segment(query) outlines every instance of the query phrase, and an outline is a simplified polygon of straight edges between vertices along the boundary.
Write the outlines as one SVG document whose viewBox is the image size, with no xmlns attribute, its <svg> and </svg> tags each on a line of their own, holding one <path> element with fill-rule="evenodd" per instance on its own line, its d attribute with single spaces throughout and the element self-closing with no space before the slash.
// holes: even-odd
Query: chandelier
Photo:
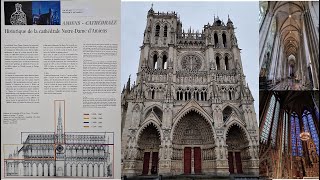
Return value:
<svg viewBox="0 0 320 180">
<path fill-rule="evenodd" d="M 304 132 L 300 133 L 300 139 L 303 141 L 308 141 L 310 138 L 310 133 L 308 132 Z"/>
</svg>

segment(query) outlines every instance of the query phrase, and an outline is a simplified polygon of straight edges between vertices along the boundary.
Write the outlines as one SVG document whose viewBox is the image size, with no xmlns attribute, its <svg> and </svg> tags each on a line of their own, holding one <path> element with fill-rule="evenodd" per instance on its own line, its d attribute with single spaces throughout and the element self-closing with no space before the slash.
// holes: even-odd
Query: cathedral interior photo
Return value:
<svg viewBox="0 0 320 180">
<path fill-rule="evenodd" d="M 259 52 L 260 54 L 259 63 L 260 75 L 259 73 L 260 89 L 263 90 L 319 90 L 319 1 L 260 1 L 259 14 L 260 27 L 259 32 Z"/>
<path fill-rule="evenodd" d="M 319 91 L 260 91 L 260 106 L 259 110 L 260 118 L 259 120 L 260 124 L 260 147 L 259 151 L 260 169 L 260 177 L 268 179 L 319 179 Z"/>
</svg>

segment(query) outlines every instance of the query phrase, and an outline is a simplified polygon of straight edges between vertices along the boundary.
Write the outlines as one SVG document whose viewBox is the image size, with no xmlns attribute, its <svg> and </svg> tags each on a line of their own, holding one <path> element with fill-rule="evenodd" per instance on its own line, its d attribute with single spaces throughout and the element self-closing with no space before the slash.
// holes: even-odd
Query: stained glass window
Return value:
<svg viewBox="0 0 320 180">
<path fill-rule="evenodd" d="M 277 101 L 275 109 L 275 113 L 274 115 L 271 135 L 271 143 L 273 147 L 275 146 L 276 142 L 276 138 L 278 127 L 277 127 L 278 125 L 278 121 L 280 109 L 280 105 L 279 101 Z"/>
<path fill-rule="evenodd" d="M 310 112 L 307 116 L 309 127 L 310 133 L 313 140 L 316 146 L 316 150 L 318 155 L 319 155 L 319 139 L 315 126 L 312 116 L 312 115 Z"/>
<path fill-rule="evenodd" d="M 285 130 L 286 124 L 286 120 L 285 122 L 286 114 L 284 111 L 282 121 L 283 122 L 282 131 L 282 152 L 284 152 L 284 148 L 285 150 L 284 146 L 285 148 L 285 136 L 286 128 Z"/>
<path fill-rule="evenodd" d="M 267 143 L 270 131 L 271 124 L 272 122 L 272 118 L 274 110 L 274 108 L 276 100 L 274 95 L 272 95 L 269 105 L 267 113 L 265 120 L 264 127 L 263 125 L 262 133 L 260 137 L 260 141 L 264 143 Z"/>
<path fill-rule="evenodd" d="M 319 112 L 316 107 L 314 108 L 316 117 L 319 122 Z"/>
<path fill-rule="evenodd" d="M 304 131 L 309 132 L 310 132 L 309 129 L 308 121 L 307 114 L 310 113 L 306 110 L 305 110 L 302 117 L 304 127 Z"/>
<path fill-rule="evenodd" d="M 285 133 L 285 151 L 288 151 L 288 130 L 289 132 L 288 127 L 289 127 L 288 118 L 288 113 L 285 113 L 286 116 L 285 117 L 286 127 L 285 130 L 286 128 Z"/>
<path fill-rule="evenodd" d="M 299 156 L 302 156 L 302 143 L 300 137 L 300 130 L 299 119 L 297 115 L 296 114 L 295 119 L 296 134 L 297 146 L 297 153 L 298 151 L 297 155 Z"/>
<path fill-rule="evenodd" d="M 294 114 L 292 114 L 290 119 L 291 125 L 291 138 L 292 150 L 292 154 L 293 156 L 297 156 L 297 152 L 296 141 L 295 124 L 295 119 Z"/>
</svg>

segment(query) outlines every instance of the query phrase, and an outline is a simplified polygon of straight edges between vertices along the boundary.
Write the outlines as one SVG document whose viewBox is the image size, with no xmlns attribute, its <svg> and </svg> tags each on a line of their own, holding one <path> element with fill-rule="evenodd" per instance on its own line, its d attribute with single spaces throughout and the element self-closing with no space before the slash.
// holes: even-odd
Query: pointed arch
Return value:
<svg viewBox="0 0 320 180">
<path fill-rule="evenodd" d="M 162 119 L 163 114 L 163 110 L 161 106 L 158 104 L 153 104 L 151 105 L 144 110 L 143 116 L 145 119 L 152 110 L 157 110 L 155 111 L 159 118 L 160 119 Z"/>
<path fill-rule="evenodd" d="M 246 137 L 249 143 L 249 146 L 252 146 L 252 141 L 248 131 L 247 130 L 243 124 L 244 123 L 242 123 L 238 121 L 232 121 L 234 122 L 229 122 L 231 123 L 227 124 L 223 135 L 226 140 L 230 129 L 234 126 L 236 126 L 242 130 L 242 131 Z"/>
<path fill-rule="evenodd" d="M 211 129 L 215 138 L 216 136 L 217 138 L 215 130 L 212 124 L 213 123 L 212 118 L 195 100 L 191 100 L 181 109 L 173 119 L 173 123 L 171 133 L 171 137 L 173 137 L 173 133 L 179 121 L 186 115 L 190 112 L 193 111 L 197 113 L 201 116 L 211 125 Z"/>
<path fill-rule="evenodd" d="M 164 27 L 164 37 L 167 37 L 168 31 L 168 26 L 166 24 Z"/>
<path fill-rule="evenodd" d="M 144 129 L 151 125 L 155 127 L 156 128 L 158 133 L 160 137 L 161 140 L 163 138 L 163 134 L 161 130 L 161 128 L 159 124 L 152 120 L 149 121 L 145 122 L 139 129 L 136 134 L 136 139 L 139 140 L 140 136 Z"/>
<path fill-rule="evenodd" d="M 198 144 L 214 145 L 216 144 L 214 132 L 212 124 L 205 119 L 200 113 L 193 110 L 191 110 L 186 113 L 176 124 L 174 128 L 173 127 L 171 132 L 172 136 L 172 143 L 177 145 Z"/>
<path fill-rule="evenodd" d="M 222 112 L 225 108 L 230 107 L 240 119 L 241 118 L 242 118 L 241 114 L 239 109 L 230 103 L 227 103 L 223 105 L 221 109 L 222 109 Z"/>
<path fill-rule="evenodd" d="M 158 37 L 159 37 L 160 33 L 160 25 L 158 23 L 155 27 L 155 36 Z"/>
<path fill-rule="evenodd" d="M 219 42 L 218 41 L 218 36 L 216 32 L 214 34 L 214 41 L 215 47 L 217 47 Z"/>
<path fill-rule="evenodd" d="M 227 46 L 227 42 L 226 33 L 224 32 L 222 33 L 223 47 L 226 48 Z"/>
</svg>

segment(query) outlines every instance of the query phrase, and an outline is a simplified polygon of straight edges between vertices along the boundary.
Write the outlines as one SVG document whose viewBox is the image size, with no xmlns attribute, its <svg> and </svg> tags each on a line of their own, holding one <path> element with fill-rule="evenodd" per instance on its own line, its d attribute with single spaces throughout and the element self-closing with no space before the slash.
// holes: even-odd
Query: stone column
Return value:
<svg viewBox="0 0 320 180">
<path fill-rule="evenodd" d="M 259 69 L 261 69 L 262 63 L 264 62 L 262 62 L 264 55 L 264 51 L 266 43 L 267 38 L 271 30 L 271 24 L 273 16 L 274 15 L 269 12 L 267 12 L 266 17 L 265 15 L 264 21 L 261 28 L 260 27 L 259 36 L 259 55 L 260 53 L 259 62 Z"/>
<path fill-rule="evenodd" d="M 317 71 L 318 70 L 314 69 L 315 64 L 312 59 L 313 58 L 309 56 L 313 54 L 309 52 L 311 52 L 309 48 L 309 45 L 307 37 L 307 33 L 306 28 L 305 21 L 302 21 L 302 26 L 303 30 L 302 35 L 303 33 L 303 39 L 305 52 L 304 54 L 306 59 L 309 64 L 310 62 L 312 77 L 313 85 L 315 88 L 318 87 L 317 76 L 318 78 Z"/>
<path fill-rule="evenodd" d="M 304 19 L 303 23 L 304 27 L 304 35 L 308 38 L 306 38 L 309 49 L 309 51 L 306 51 L 309 53 L 310 59 L 310 63 L 313 70 L 314 88 L 314 89 L 318 89 L 319 87 L 318 77 L 319 61 L 319 44 L 318 35 L 315 35 L 315 30 L 312 25 L 312 19 L 310 16 L 310 12 L 311 11 L 307 10 L 304 15 Z"/>
<path fill-rule="evenodd" d="M 227 145 L 226 145 L 222 136 L 219 136 L 219 137 L 221 140 L 222 141 L 219 147 L 216 147 L 217 151 L 216 168 L 216 173 L 217 175 L 228 176 L 230 174 L 229 169 L 227 155 L 226 155 L 228 151 L 227 149 Z"/>
<path fill-rule="evenodd" d="M 159 151 L 163 155 L 158 154 L 160 155 L 159 160 L 159 168 L 158 174 L 161 175 L 171 175 L 171 161 L 173 149 L 172 145 L 170 141 L 166 141 L 168 142 L 164 142 L 162 143 L 166 145 L 160 146 L 161 147 Z"/>
<path fill-rule="evenodd" d="M 279 54 L 278 59 L 278 67 L 275 75 L 275 79 L 281 81 L 281 73 L 283 66 L 283 44 L 280 42 Z"/>
<path fill-rule="evenodd" d="M 273 80 L 274 72 L 276 70 L 277 66 L 276 67 L 277 59 L 278 52 L 279 46 L 279 36 L 278 31 L 275 37 L 275 41 L 274 39 L 273 45 L 271 59 L 271 64 L 269 69 L 269 73 L 267 77 L 269 81 L 270 80 Z"/>
<path fill-rule="evenodd" d="M 194 171 L 194 147 L 191 147 L 191 174 L 192 174 L 196 173 Z"/>
</svg>

